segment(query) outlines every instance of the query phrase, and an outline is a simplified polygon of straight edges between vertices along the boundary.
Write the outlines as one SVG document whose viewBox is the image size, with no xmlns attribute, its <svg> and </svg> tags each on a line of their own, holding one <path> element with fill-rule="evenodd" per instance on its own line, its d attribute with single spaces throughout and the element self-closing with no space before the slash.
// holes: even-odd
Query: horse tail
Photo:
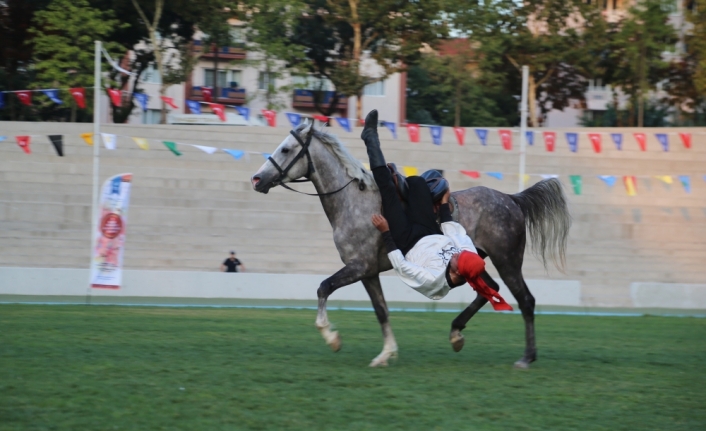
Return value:
<svg viewBox="0 0 706 431">
<path fill-rule="evenodd" d="M 524 191 L 510 196 L 515 203 L 521 208 L 525 218 L 525 223 L 528 229 L 533 253 L 542 260 L 545 270 L 547 267 L 547 261 L 549 258 L 560 271 L 564 272 L 567 240 L 572 221 L 568 208 L 566 199 L 561 182 L 555 178 L 550 178 L 539 182 Z"/>
</svg>

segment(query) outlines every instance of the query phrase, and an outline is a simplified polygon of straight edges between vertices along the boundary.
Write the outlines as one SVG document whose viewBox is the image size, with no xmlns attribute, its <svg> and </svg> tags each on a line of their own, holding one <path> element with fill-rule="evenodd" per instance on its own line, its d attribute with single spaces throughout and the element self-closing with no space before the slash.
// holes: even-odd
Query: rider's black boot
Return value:
<svg viewBox="0 0 706 431">
<path fill-rule="evenodd" d="M 378 119 L 378 114 L 377 110 L 373 110 L 366 116 L 365 125 L 361 137 L 363 139 L 366 146 L 369 159 L 370 169 L 386 166 L 386 163 L 382 152 L 380 148 L 380 143 L 377 131 Z"/>
</svg>

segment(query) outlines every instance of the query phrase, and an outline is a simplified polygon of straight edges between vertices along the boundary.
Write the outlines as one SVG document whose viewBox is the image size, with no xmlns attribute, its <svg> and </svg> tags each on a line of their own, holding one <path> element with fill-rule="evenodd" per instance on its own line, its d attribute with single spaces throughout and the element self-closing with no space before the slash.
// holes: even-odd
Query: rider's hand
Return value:
<svg viewBox="0 0 706 431">
<path fill-rule="evenodd" d="M 450 194 L 450 189 L 445 192 L 446 193 L 442 196 L 441 203 L 444 204 L 445 204 L 449 202 Z"/>
<path fill-rule="evenodd" d="M 389 226 L 387 220 L 382 215 L 378 214 L 373 214 L 371 218 L 373 225 L 382 233 L 389 231 Z"/>
</svg>

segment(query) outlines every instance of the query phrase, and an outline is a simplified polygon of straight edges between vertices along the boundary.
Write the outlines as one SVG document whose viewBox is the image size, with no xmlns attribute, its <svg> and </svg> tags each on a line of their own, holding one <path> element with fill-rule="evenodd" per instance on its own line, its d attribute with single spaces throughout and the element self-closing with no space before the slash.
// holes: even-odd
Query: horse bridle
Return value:
<svg viewBox="0 0 706 431">
<path fill-rule="evenodd" d="M 276 185 L 280 185 L 289 190 L 302 194 L 313 196 L 322 196 L 331 195 L 341 191 L 356 179 L 352 178 L 350 181 L 340 188 L 334 191 L 325 193 L 305 193 L 291 188 L 283 181 L 294 164 L 299 161 L 302 157 L 306 156 L 308 164 L 307 173 L 303 176 L 307 179 L 302 179 L 290 180 L 290 182 L 300 183 L 311 181 L 310 177 L 315 171 L 309 150 L 309 146 L 313 135 L 313 125 L 307 133 L 305 142 L 293 129 L 289 132 L 298 141 L 301 146 L 301 150 L 283 170 L 276 161 L 270 155 L 267 160 L 271 162 L 278 171 L 280 175 L 272 182 Z M 360 184 L 364 187 L 363 183 Z"/>
</svg>

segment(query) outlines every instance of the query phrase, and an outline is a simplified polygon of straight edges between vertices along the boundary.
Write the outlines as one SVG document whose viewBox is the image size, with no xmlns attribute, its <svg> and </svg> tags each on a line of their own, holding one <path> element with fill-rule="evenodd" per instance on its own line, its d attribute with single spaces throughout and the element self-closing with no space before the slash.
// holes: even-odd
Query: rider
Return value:
<svg viewBox="0 0 706 431">
<path fill-rule="evenodd" d="M 441 231 L 436 222 L 431 193 L 424 179 L 415 175 L 408 178 L 408 208 L 406 212 L 399 199 L 390 173 L 381 150 L 377 130 L 378 120 L 377 109 L 367 115 L 361 137 L 366 145 L 370 167 L 381 195 L 384 216 L 377 214 L 372 215 L 372 222 L 381 233 L 387 249 L 389 259 L 395 271 L 405 284 L 432 299 L 440 299 L 447 295 L 450 289 L 468 282 L 481 295 L 489 300 L 495 310 L 513 310 L 500 295 L 486 284 L 481 278 L 485 265 L 464 228 L 452 220 L 449 203 L 449 190 L 444 194 L 439 210 Z"/>
</svg>

